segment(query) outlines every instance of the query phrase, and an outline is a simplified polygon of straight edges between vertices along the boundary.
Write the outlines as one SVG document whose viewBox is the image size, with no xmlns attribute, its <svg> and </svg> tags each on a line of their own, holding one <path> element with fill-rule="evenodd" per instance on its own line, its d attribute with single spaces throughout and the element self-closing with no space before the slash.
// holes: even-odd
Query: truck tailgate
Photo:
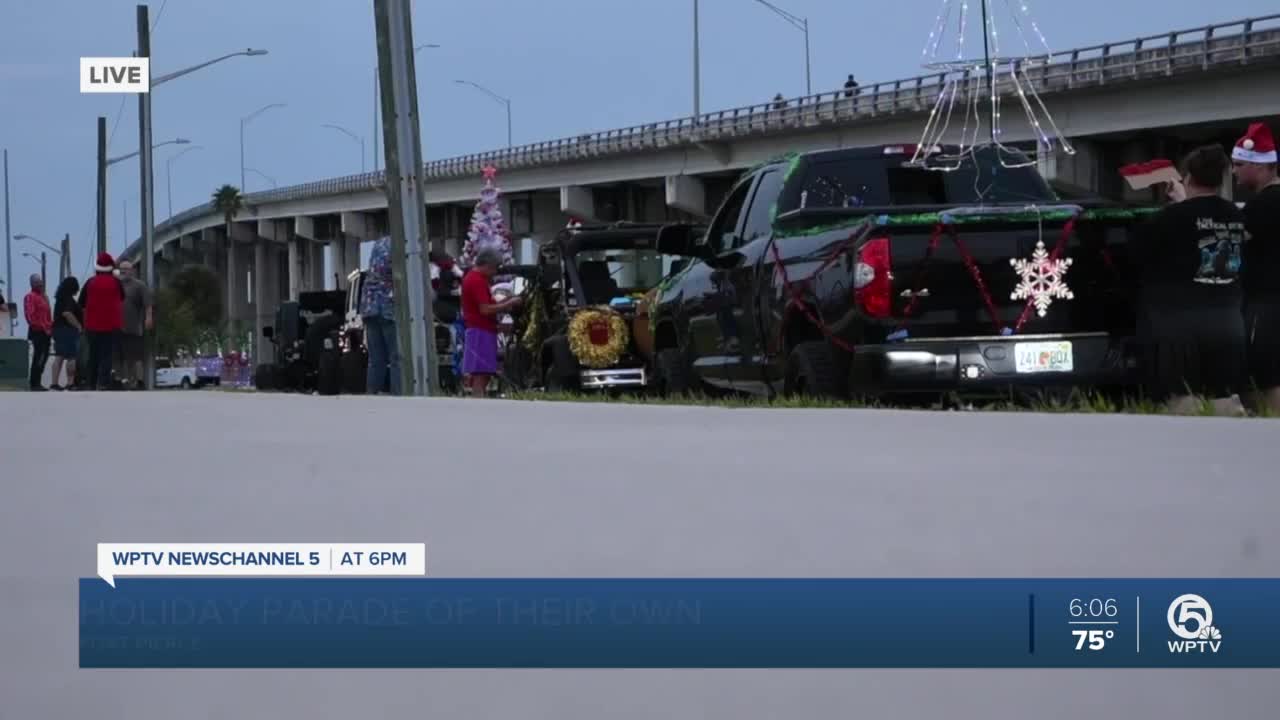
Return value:
<svg viewBox="0 0 1280 720">
<path fill-rule="evenodd" d="M 1050 334 L 1105 332 L 1114 335 L 1130 335 L 1134 328 L 1131 269 L 1128 252 L 1130 231 L 1123 225 L 1096 223 L 1004 223 L 999 224 L 922 227 L 891 227 L 875 234 L 889 240 L 892 269 L 892 317 L 879 321 L 881 330 L 914 339 L 994 335 L 1015 331 L 1019 334 Z M 1061 250 L 1060 259 L 1071 263 L 1056 277 L 1061 289 L 1048 294 L 1044 315 L 1021 290 L 1048 290 L 1054 279 L 1036 272 L 1044 266 L 1036 260 L 1052 257 L 1056 248 Z"/>
</svg>

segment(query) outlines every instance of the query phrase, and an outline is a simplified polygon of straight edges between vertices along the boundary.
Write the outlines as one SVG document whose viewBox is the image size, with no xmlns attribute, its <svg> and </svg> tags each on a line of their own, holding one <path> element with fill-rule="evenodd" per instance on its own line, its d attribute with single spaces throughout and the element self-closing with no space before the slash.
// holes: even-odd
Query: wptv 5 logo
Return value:
<svg viewBox="0 0 1280 720">
<path fill-rule="evenodd" d="M 1185 594 L 1176 598 L 1170 605 L 1167 612 L 1167 620 L 1170 630 L 1180 639 L 1167 641 L 1170 653 L 1217 653 L 1221 647 L 1222 633 L 1213 624 L 1213 610 L 1209 603 L 1201 596 L 1194 594 Z"/>
</svg>

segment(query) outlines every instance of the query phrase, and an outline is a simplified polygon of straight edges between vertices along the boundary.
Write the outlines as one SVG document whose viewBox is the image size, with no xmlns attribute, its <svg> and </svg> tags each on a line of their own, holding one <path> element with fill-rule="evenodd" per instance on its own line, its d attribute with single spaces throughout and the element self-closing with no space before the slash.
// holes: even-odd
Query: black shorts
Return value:
<svg viewBox="0 0 1280 720">
<path fill-rule="evenodd" d="M 1254 384 L 1261 390 L 1280 387 L 1280 298 L 1268 298 L 1259 300 L 1252 300 L 1246 304 L 1246 328 L 1248 335 L 1248 352 L 1249 370 Z"/>
<path fill-rule="evenodd" d="M 118 337 L 118 341 L 121 361 L 127 366 L 144 361 L 145 353 L 145 344 L 144 337 L 140 335 L 134 335 L 127 333 L 121 333 Z"/>
<path fill-rule="evenodd" d="M 1229 397 L 1249 390 L 1244 316 L 1236 305 L 1183 308 L 1161 304 L 1141 307 L 1138 319 L 1138 337 L 1147 392 L 1157 401 L 1190 394 L 1212 399 Z"/>
</svg>

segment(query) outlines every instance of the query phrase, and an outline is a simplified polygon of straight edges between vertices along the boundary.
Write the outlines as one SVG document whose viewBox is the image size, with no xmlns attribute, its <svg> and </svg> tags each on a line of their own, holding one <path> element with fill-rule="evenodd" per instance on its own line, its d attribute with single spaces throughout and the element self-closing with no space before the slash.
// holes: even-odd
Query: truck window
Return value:
<svg viewBox="0 0 1280 720">
<path fill-rule="evenodd" d="M 762 236 L 768 236 L 771 230 L 772 222 L 772 209 L 777 200 L 784 176 L 780 169 L 772 169 L 764 173 L 757 184 L 747 216 L 745 229 L 739 245 L 749 243 Z"/>
<path fill-rule="evenodd" d="M 717 251 L 723 251 L 737 246 L 735 239 L 740 217 L 747 200 L 747 194 L 751 187 L 752 182 L 743 182 L 731 191 L 707 234 L 708 240 Z"/>
<path fill-rule="evenodd" d="M 994 149 L 983 149 L 956 171 L 906 167 L 901 156 L 871 157 L 864 152 L 839 155 L 811 163 L 805 172 L 797 193 L 788 193 L 788 207 L 779 208 L 780 213 L 797 208 L 844 208 L 925 205 L 959 205 L 1012 202 L 1052 202 L 1058 199 L 1034 167 L 1005 168 Z"/>
</svg>

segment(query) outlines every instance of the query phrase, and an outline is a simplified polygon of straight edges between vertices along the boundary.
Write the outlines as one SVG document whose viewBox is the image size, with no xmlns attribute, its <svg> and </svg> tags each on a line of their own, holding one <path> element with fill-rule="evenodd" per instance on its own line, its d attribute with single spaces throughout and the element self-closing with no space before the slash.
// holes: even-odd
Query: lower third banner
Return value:
<svg viewBox="0 0 1280 720">
<path fill-rule="evenodd" d="M 97 578 L 80 580 L 80 667 L 85 668 L 755 668 L 1280 667 L 1280 580 L 1139 580 L 543 579 L 118 579 L 116 589 Z"/>
</svg>

